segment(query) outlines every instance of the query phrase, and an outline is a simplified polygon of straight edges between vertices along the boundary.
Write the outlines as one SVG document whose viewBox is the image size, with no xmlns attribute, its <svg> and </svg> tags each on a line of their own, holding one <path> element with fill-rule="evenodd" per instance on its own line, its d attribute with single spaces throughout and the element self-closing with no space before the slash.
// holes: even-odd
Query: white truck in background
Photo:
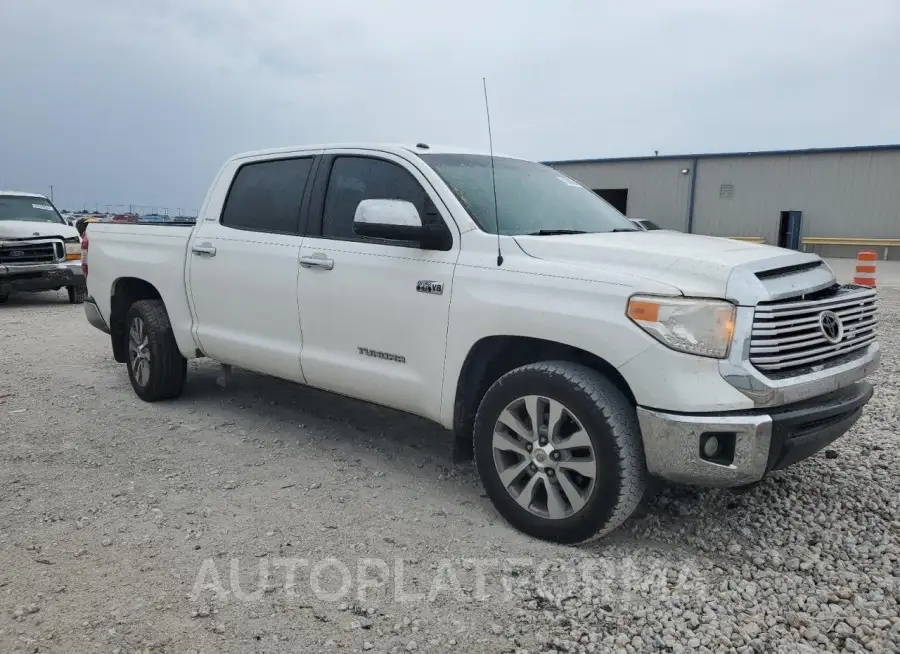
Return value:
<svg viewBox="0 0 900 654">
<path fill-rule="evenodd" d="M 520 159 L 418 145 L 409 147 L 371 145 L 288 148 L 243 154 L 228 160 L 215 178 L 194 225 L 89 224 L 86 235 L 87 319 L 110 336 L 114 358 L 126 364 L 134 391 L 147 402 L 177 397 L 182 391 L 188 358 L 203 357 L 424 416 L 454 431 L 460 451 L 470 444 L 489 499 L 512 525 L 539 538 L 571 544 L 610 531 L 632 515 L 652 478 L 709 486 L 745 486 L 813 454 L 853 426 L 874 391 L 864 378 L 878 365 L 875 290 L 838 284 L 830 268 L 815 255 L 731 240 L 662 231 L 640 231 L 592 191 L 549 167 Z"/>
<path fill-rule="evenodd" d="M 6 302 L 11 292 L 34 292 L 67 289 L 70 303 L 81 303 L 85 294 L 85 285 L 81 262 L 81 246 L 78 231 L 66 221 L 47 197 L 39 194 L 0 190 L 0 303 Z"/>
</svg>

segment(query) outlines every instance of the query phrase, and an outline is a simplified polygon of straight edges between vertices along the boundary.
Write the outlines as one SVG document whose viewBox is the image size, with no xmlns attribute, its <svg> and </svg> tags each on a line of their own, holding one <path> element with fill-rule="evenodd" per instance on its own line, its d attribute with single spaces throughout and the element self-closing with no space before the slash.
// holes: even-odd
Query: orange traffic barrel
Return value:
<svg viewBox="0 0 900 654">
<path fill-rule="evenodd" d="M 876 267 L 877 253 L 872 250 L 863 250 L 858 253 L 855 275 L 853 279 L 853 283 L 861 286 L 876 287 Z"/>
</svg>

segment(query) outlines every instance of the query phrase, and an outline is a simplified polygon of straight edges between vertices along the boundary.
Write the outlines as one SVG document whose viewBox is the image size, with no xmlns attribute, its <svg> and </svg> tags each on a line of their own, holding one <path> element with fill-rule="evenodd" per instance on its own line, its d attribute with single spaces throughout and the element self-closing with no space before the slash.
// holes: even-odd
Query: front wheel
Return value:
<svg viewBox="0 0 900 654">
<path fill-rule="evenodd" d="M 186 376 L 186 360 L 179 352 L 164 304 L 161 300 L 142 300 L 133 304 L 127 315 L 127 367 L 132 386 L 136 394 L 145 401 L 152 402 L 176 397 L 181 394 Z"/>
<path fill-rule="evenodd" d="M 83 286 L 68 286 L 67 289 L 68 297 L 70 304 L 80 304 L 84 302 L 86 295 L 86 288 Z"/>
<path fill-rule="evenodd" d="M 0 294 L 0 304 L 7 302 L 9 298 L 9 294 Z"/>
<path fill-rule="evenodd" d="M 474 431 L 476 464 L 487 494 L 501 515 L 513 526 L 536 538 L 570 544 L 608 533 L 625 521 L 636 510 L 645 490 L 647 474 L 635 409 L 625 395 L 603 375 L 587 366 L 566 362 L 543 362 L 518 368 L 501 377 L 486 393 L 477 412 Z"/>
</svg>

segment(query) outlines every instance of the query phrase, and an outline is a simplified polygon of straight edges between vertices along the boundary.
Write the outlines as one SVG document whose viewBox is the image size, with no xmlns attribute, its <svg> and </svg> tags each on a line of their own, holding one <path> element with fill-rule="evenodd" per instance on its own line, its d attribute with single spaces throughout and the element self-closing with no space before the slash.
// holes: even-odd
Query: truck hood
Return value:
<svg viewBox="0 0 900 654">
<path fill-rule="evenodd" d="M 819 261 L 818 256 L 775 247 L 723 238 L 679 233 L 659 230 L 611 233 L 549 236 L 515 236 L 515 240 L 525 253 L 533 257 L 574 266 L 608 270 L 668 284 L 681 290 L 683 294 L 711 297 L 725 297 L 728 279 L 737 267 L 745 267 L 755 272 Z"/>
<path fill-rule="evenodd" d="M 0 240 L 7 239 L 26 239 L 36 237 L 58 237 L 64 239 L 78 237 L 77 228 L 61 223 L 54 223 L 39 221 L 13 221 L 1 220 L 0 225 Z"/>
</svg>

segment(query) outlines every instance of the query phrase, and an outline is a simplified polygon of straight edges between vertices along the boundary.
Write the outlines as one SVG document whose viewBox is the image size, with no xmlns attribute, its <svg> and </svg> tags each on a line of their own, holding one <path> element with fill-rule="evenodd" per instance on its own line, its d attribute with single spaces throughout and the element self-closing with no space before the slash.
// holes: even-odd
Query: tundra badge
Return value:
<svg viewBox="0 0 900 654">
<path fill-rule="evenodd" d="M 371 357 L 395 362 L 405 364 L 406 360 L 404 356 L 370 349 L 363 347 L 358 347 L 359 354 Z"/>
</svg>

